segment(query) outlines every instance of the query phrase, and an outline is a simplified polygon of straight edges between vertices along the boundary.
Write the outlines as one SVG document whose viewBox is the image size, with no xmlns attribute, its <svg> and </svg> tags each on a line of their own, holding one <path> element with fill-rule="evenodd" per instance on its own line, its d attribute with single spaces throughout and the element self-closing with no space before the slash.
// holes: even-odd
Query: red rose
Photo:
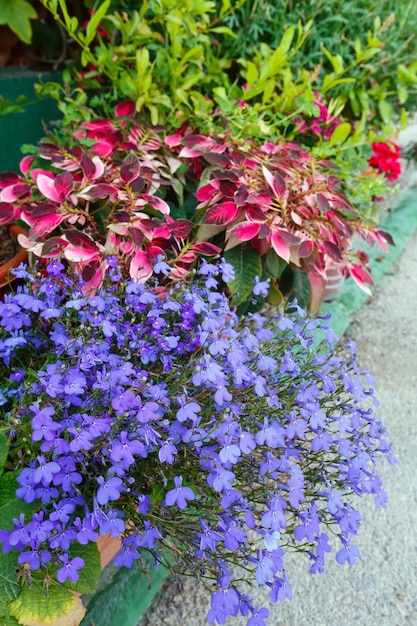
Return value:
<svg viewBox="0 0 417 626">
<path fill-rule="evenodd" d="M 402 172 L 400 160 L 401 150 L 399 146 L 392 142 L 375 142 L 371 144 L 373 152 L 372 156 L 368 161 L 369 165 L 377 169 L 380 173 L 384 173 L 387 179 L 391 181 L 397 180 L 400 176 Z"/>
</svg>

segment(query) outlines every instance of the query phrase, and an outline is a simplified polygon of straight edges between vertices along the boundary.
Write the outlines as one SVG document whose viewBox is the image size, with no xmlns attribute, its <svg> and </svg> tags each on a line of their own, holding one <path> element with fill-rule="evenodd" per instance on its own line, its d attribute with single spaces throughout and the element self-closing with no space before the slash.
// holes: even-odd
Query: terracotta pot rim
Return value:
<svg viewBox="0 0 417 626">
<path fill-rule="evenodd" d="M 10 274 L 10 270 L 18 266 L 22 262 L 27 261 L 28 253 L 26 249 L 21 248 L 14 257 L 2 265 L 0 265 L 0 288 L 7 286 L 11 282 L 16 278 Z M 16 241 L 19 234 L 27 234 L 27 230 L 20 226 L 15 224 L 13 224 L 8 226 L 10 232 Z"/>
</svg>

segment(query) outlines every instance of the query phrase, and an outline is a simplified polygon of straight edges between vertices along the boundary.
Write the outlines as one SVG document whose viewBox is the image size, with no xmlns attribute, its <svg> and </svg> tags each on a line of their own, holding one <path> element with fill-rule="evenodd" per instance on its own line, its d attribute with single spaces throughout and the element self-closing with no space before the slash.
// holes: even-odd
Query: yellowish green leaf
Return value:
<svg viewBox="0 0 417 626">
<path fill-rule="evenodd" d="M 330 138 L 330 146 L 338 146 L 344 143 L 349 135 L 351 131 L 351 126 L 348 122 L 344 122 L 337 127 L 333 132 Z"/>
<path fill-rule="evenodd" d="M 31 4 L 25 0 L 0 0 L 0 24 L 5 24 L 25 43 L 30 43 L 32 38 L 32 30 L 30 20 L 37 18 L 37 12 Z"/>
<path fill-rule="evenodd" d="M 68 614 L 76 604 L 77 599 L 72 592 L 60 584 L 50 585 L 47 594 L 42 585 L 34 584 L 30 589 L 26 584 L 17 598 L 9 603 L 9 610 L 11 615 L 24 625 L 34 622 L 39 622 L 47 626 L 51 624 L 59 617 Z"/>
</svg>

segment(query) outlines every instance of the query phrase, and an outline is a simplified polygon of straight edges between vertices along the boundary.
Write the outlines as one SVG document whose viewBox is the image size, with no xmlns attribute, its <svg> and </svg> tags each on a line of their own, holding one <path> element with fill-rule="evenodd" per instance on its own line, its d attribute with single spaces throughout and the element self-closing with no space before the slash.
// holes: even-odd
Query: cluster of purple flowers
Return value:
<svg viewBox="0 0 417 626">
<path fill-rule="evenodd" d="M 257 313 L 239 321 L 217 283 L 232 270 L 223 261 L 216 266 L 203 262 L 193 283 L 165 287 L 122 280 L 114 267 L 101 288 L 88 298 L 75 278 L 67 275 L 59 263 L 49 265 L 45 277 L 21 268 L 18 274 L 27 281 L 14 295 L 6 295 L 0 306 L 0 355 L 11 374 L 3 392 L 11 458 L 19 459 L 17 496 L 33 507 L 33 513 L 14 519 L 12 529 L 0 531 L 3 552 L 17 550 L 19 564 L 56 576 L 59 582 L 76 581 L 84 559 L 71 556 L 71 544 L 87 544 L 106 534 L 122 538 L 122 547 L 114 563 L 129 567 L 141 558 L 141 550 L 151 551 L 157 563 L 175 562 L 173 568 L 216 580 L 207 622 L 224 624 L 227 616 L 248 615 L 248 624 L 262 626 L 269 610 L 254 606 L 250 597 L 239 589 L 231 562 L 244 564 L 252 582 L 267 586 L 273 603 L 292 596 L 284 562 L 286 545 L 309 554 L 312 572 L 323 572 L 326 552 L 330 551 L 328 527 L 339 539 L 336 561 L 353 563 L 360 553 L 353 542 L 361 519 L 351 494 L 374 494 L 377 506 L 385 505 L 386 496 L 374 464 L 380 452 L 395 462 L 383 425 L 375 412 L 377 403 L 369 376 L 358 368 L 352 343 L 339 352 L 324 319 L 307 317 L 295 306 L 289 315 L 282 311 L 269 321 Z M 22 368 L 22 352 L 36 348 L 38 372 Z M 325 328 L 325 338 L 318 348 L 317 333 Z M 177 547 L 167 559 L 167 545 Z"/>
</svg>

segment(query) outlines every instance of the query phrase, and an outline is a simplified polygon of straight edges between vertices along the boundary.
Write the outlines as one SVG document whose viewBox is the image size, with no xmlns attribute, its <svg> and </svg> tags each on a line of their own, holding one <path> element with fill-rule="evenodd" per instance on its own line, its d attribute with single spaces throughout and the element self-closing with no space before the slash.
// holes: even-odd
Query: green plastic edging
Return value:
<svg viewBox="0 0 417 626">
<path fill-rule="evenodd" d="M 369 255 L 371 272 L 375 285 L 387 273 L 404 249 L 409 238 L 417 228 L 417 191 L 410 189 L 398 205 L 383 218 L 379 226 L 381 230 L 386 231 L 392 235 L 396 247 L 390 247 L 390 253 L 383 253 L 377 244 L 373 246 L 361 244 L 361 248 Z M 344 283 L 339 294 L 332 301 L 323 303 L 321 314 L 331 314 L 331 326 L 336 335 L 342 336 L 351 322 L 352 316 L 361 306 L 369 300 L 370 296 L 361 290 L 351 278 Z"/>
<path fill-rule="evenodd" d="M 79 626 L 136 626 L 139 619 L 145 612 L 160 588 L 162 583 L 168 574 L 168 570 L 162 566 L 152 571 L 153 565 L 153 558 L 147 553 L 141 555 L 141 564 L 147 564 L 151 575 L 145 576 L 135 564 L 132 568 L 117 568 L 111 563 L 104 569 L 100 578 L 99 585 L 105 584 L 104 588 L 93 595 L 88 605 L 87 613 Z"/>
</svg>

